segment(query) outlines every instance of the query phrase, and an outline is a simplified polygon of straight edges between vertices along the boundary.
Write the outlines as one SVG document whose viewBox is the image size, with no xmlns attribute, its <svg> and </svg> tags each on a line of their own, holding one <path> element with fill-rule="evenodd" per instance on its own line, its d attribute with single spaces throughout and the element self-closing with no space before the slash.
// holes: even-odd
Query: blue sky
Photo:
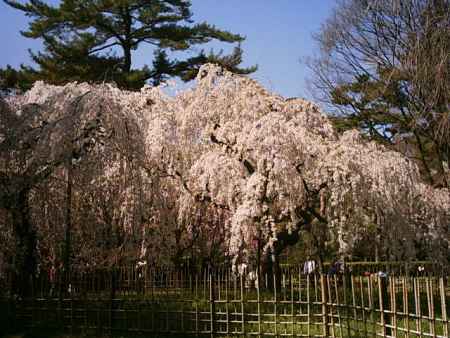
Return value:
<svg viewBox="0 0 450 338">
<path fill-rule="evenodd" d="M 317 32 L 324 21 L 331 13 L 335 0 L 196 0 L 192 0 L 193 19 L 198 22 L 206 21 L 219 27 L 243 35 L 248 39 L 242 44 L 244 51 L 244 65 L 258 64 L 259 70 L 251 76 L 264 84 L 268 89 L 289 97 L 295 96 L 308 97 L 307 86 L 308 69 L 300 60 L 314 54 L 317 49 L 311 36 L 312 32 Z M 28 20 L 22 13 L 7 6 L 4 2 L 0 0 L 0 38 L 3 48 L 0 58 L 0 67 L 10 64 L 15 67 L 23 63 L 29 64 L 30 60 L 27 49 L 38 50 L 41 46 L 41 42 L 22 37 L 18 31 L 26 29 Z M 134 65 L 140 66 L 146 63 L 151 63 L 152 53 L 149 48 L 141 48 L 134 54 Z M 232 47 L 225 44 L 212 43 L 205 46 L 196 46 L 197 50 L 204 48 L 207 52 L 211 48 L 218 50 L 222 48 L 227 52 Z"/>
</svg>

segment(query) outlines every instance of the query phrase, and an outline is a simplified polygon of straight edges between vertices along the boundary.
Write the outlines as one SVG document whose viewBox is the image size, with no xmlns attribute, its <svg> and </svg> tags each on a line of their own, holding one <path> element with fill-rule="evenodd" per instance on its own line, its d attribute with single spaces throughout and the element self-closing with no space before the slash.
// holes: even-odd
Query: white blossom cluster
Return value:
<svg viewBox="0 0 450 338">
<path fill-rule="evenodd" d="M 151 233 L 166 236 L 168 232 L 186 229 L 185 237 L 190 238 L 201 229 L 207 229 L 205 240 L 220 237 L 220 247 L 238 262 L 246 262 L 260 243 L 263 254 L 272 254 L 279 243 L 280 236 L 321 226 L 326 226 L 329 241 L 336 244 L 342 254 L 351 254 L 353 247 L 368 233 L 383 237 L 392 246 L 392 255 L 397 251 L 414 250 L 414 241 L 422 239 L 439 241 L 448 247 L 450 240 L 450 195 L 448 190 L 431 188 L 422 183 L 416 165 L 400 154 L 376 143 L 368 142 L 355 130 L 338 135 L 327 117 L 313 104 L 301 99 L 286 99 L 270 93 L 253 80 L 232 74 L 214 65 L 205 65 L 200 70 L 195 87 L 173 96 L 168 96 L 159 88 L 145 87 L 139 92 L 126 92 L 109 85 L 69 84 L 63 87 L 51 86 L 40 83 L 13 104 L 20 108 L 25 103 L 48 103 L 57 95 L 66 99 L 55 103 L 63 110 L 66 102 L 83 94 L 103 97 L 115 107 L 120 107 L 120 116 L 132 120 L 139 127 L 144 147 L 140 172 L 146 174 L 145 195 L 153 196 L 148 212 L 150 216 L 147 226 L 156 229 Z M 109 167 L 104 170 L 105 177 L 116 177 L 115 171 L 125 168 L 114 161 L 105 161 Z M 117 212 L 122 214 L 128 212 L 132 203 L 125 199 Z M 161 238 L 155 237 L 147 245 L 161 245 Z M 129 194 L 129 189 L 123 188 L 121 194 Z"/>
</svg>

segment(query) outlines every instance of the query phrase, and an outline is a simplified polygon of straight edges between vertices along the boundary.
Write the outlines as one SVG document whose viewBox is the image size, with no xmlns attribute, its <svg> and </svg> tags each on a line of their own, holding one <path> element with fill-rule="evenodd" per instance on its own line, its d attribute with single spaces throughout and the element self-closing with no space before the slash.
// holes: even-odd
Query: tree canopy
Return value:
<svg viewBox="0 0 450 338">
<path fill-rule="evenodd" d="M 21 11 L 31 18 L 28 29 L 21 33 L 26 37 L 35 39 L 39 38 L 44 40 L 44 51 L 31 54 L 33 60 L 40 68 L 22 67 L 18 86 L 30 85 L 37 78 L 55 84 L 64 84 L 71 81 L 107 82 L 114 81 L 122 88 L 138 89 L 148 81 L 157 84 L 171 76 L 177 76 L 186 81 L 194 79 L 200 65 L 209 62 L 215 62 L 236 73 L 247 74 L 255 71 L 257 67 L 239 68 L 242 61 L 242 49 L 238 45 L 229 56 L 218 53 L 201 51 L 196 55 L 181 60 L 169 58 L 168 51 L 186 51 L 193 47 L 214 40 L 229 43 L 241 43 L 244 37 L 218 28 L 205 22 L 193 23 L 190 0 L 157 0 L 153 1 L 125 0 L 63 0 L 57 5 L 52 5 L 40 0 L 23 3 L 13 0 L 4 0 L 8 5 Z M 154 47 L 154 56 L 152 64 L 139 69 L 133 66 L 133 52 L 146 43 Z M 9 81 L 14 77 L 8 76 Z"/>
<path fill-rule="evenodd" d="M 418 162 L 424 178 L 429 182 L 438 186 L 450 186 L 450 174 L 448 166 L 450 158 L 450 114 L 450 2 L 446 0 L 415 0 L 409 1 L 387 0 L 341 0 L 316 37 L 322 52 L 311 63 L 314 72 L 313 85 L 316 98 L 326 103 L 328 108 L 335 113 L 335 124 L 342 130 L 357 128 L 370 138 L 393 146 Z"/>
<path fill-rule="evenodd" d="M 121 90 L 111 85 L 69 84 L 63 87 L 46 85 L 39 81 L 25 96 L 16 96 L 3 103 L 0 118 L 3 126 L 16 119 L 26 130 L 25 112 L 30 109 L 42 111 L 33 121 L 35 128 L 29 139 L 40 145 L 16 150 L 12 137 L 15 129 L 5 127 L 0 135 L 2 192 L 14 183 L 17 174 L 26 179 L 44 171 L 45 177 L 27 185 L 28 193 L 24 198 L 30 207 L 14 209 L 0 203 L 0 226 L 8 244 L 35 234 L 40 240 L 31 242 L 44 266 L 61 260 L 59 245 L 63 240 L 64 211 L 53 206 L 69 201 L 74 247 L 71 258 L 75 269 L 84 269 L 88 266 L 120 264 L 141 259 L 153 264 L 178 263 L 186 256 L 212 265 L 225 261 L 257 267 L 257 262 L 270 266 L 287 247 L 308 235 L 316 258 L 323 259 L 326 252 L 350 258 L 363 247 L 367 259 L 409 260 L 414 258 L 431 259 L 449 264 L 450 195 L 448 189 L 436 189 L 422 182 L 417 165 L 403 155 L 375 142 L 365 140 L 360 132 L 353 130 L 340 135 L 315 105 L 300 99 L 286 99 L 270 93 L 253 80 L 233 74 L 216 65 L 205 65 L 200 69 L 195 88 L 169 96 L 159 87 L 146 86 L 139 92 Z M 22 233 L 12 223 L 19 219 L 10 215 L 15 209 L 26 214 L 31 232 Z M 74 186 L 68 192 L 65 175 L 71 166 Z M 71 133 L 59 134 L 64 121 L 71 123 L 75 119 Z M 15 248 L 2 247 L 3 256 L 13 255 Z M 67 153 L 70 162 L 55 161 Z M 30 160 L 18 161 L 24 153 Z M 36 165 L 27 170 L 27 163 Z"/>
</svg>

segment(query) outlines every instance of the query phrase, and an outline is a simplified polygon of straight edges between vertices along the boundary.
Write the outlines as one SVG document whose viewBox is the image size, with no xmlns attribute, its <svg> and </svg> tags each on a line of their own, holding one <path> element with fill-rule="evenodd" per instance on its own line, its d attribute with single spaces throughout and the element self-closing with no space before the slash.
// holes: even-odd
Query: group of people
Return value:
<svg viewBox="0 0 450 338">
<path fill-rule="evenodd" d="M 318 266 L 315 260 L 310 257 L 308 257 L 303 266 L 303 274 L 307 275 L 311 274 L 318 273 Z M 338 260 L 334 260 L 328 269 L 327 273 L 328 275 L 332 275 L 341 274 L 345 272 L 345 267 L 344 263 Z"/>
</svg>

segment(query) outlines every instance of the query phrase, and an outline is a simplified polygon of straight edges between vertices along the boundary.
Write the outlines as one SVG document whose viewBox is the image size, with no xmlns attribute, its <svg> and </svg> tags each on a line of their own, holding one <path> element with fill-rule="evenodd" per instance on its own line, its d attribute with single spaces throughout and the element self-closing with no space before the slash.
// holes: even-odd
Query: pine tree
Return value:
<svg viewBox="0 0 450 338">
<path fill-rule="evenodd" d="M 148 81 L 157 84 L 168 77 L 177 76 L 185 80 L 190 80 L 195 76 L 201 64 L 208 62 L 217 63 L 234 72 L 245 74 L 255 71 L 257 67 L 239 68 L 242 58 L 242 48 L 236 47 L 231 55 L 224 55 L 220 52 L 207 55 L 202 51 L 198 55 L 184 60 L 170 59 L 168 51 L 185 51 L 194 46 L 206 43 L 213 40 L 229 43 L 242 42 L 244 37 L 218 28 L 205 22 L 195 24 L 192 19 L 191 2 L 184 0 L 62 0 L 58 6 L 50 5 L 40 0 L 32 0 L 27 3 L 21 3 L 14 0 L 4 0 L 8 5 L 23 12 L 32 19 L 27 30 L 22 32 L 25 37 L 44 40 L 44 51 L 30 54 L 33 60 L 40 68 L 36 70 L 27 68 L 21 72 L 33 74 L 32 79 L 42 79 L 51 83 L 61 84 L 70 81 L 88 81 L 93 82 L 114 81 L 121 87 L 131 89 L 139 88 Z M 149 44 L 155 47 L 155 57 L 151 67 L 145 66 L 140 69 L 133 68 L 133 52 L 144 44 Z"/>
</svg>

